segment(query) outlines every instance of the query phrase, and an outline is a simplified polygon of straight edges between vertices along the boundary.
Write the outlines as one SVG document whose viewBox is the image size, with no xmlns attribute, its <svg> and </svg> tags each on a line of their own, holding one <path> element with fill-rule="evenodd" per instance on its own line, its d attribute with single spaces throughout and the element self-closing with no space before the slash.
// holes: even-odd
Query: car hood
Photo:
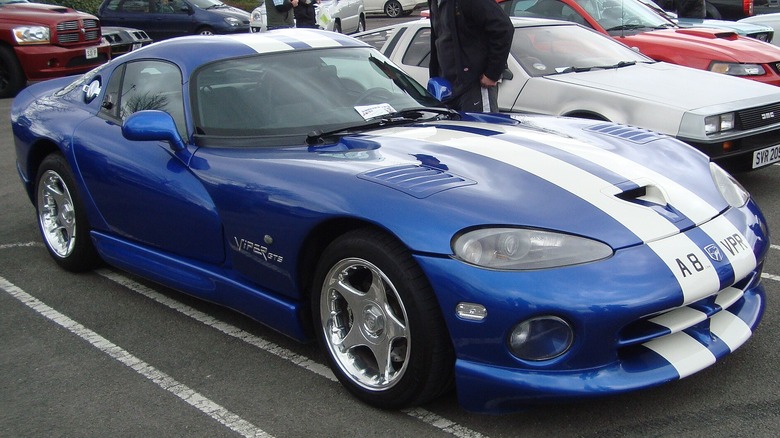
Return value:
<svg viewBox="0 0 780 438">
<path fill-rule="evenodd" d="M 592 89 L 597 89 L 609 94 L 640 99 L 649 102 L 654 102 L 685 111 L 709 111 L 722 112 L 770 104 L 780 101 L 780 89 L 773 86 L 739 78 L 661 62 L 655 63 L 642 63 L 615 69 L 568 73 L 546 76 L 545 79 Z M 647 84 L 658 84 L 658 87 L 648 87 Z"/>
<path fill-rule="evenodd" d="M 226 5 L 221 7 L 216 8 L 208 9 L 208 12 L 212 12 L 220 15 L 226 17 L 231 17 L 239 19 L 248 22 L 250 18 L 250 14 L 247 12 L 241 9 Z"/>
<path fill-rule="evenodd" d="M 1 7 L 3 18 L 6 21 L 28 23 L 52 23 L 61 21 L 70 17 L 82 18 L 87 17 L 94 18 L 87 14 L 62 6 L 32 3 L 20 3 L 18 4 L 8 4 Z"/>
<path fill-rule="evenodd" d="M 679 18 L 675 20 L 680 27 L 687 28 L 701 27 L 733 31 L 740 35 L 747 35 L 764 32 L 773 32 L 772 28 L 762 24 L 711 19 L 689 18 Z"/>
<path fill-rule="evenodd" d="M 655 51 L 695 51 L 699 57 L 705 57 L 724 61 L 731 60 L 746 63 L 768 63 L 780 61 L 780 48 L 748 37 L 740 37 L 733 32 L 714 29 L 696 28 L 686 29 L 667 29 L 622 36 L 612 36 L 629 46 L 636 47 L 646 54 L 651 54 Z"/>
<path fill-rule="evenodd" d="M 366 151 L 357 176 L 364 186 L 350 185 L 364 197 L 389 200 L 395 207 L 392 212 L 383 211 L 381 220 L 386 223 L 437 223 L 442 225 L 430 241 L 448 241 L 450 236 L 466 228 L 490 224 L 513 225 L 549 229 L 588 237 L 605 242 L 616 249 L 662 239 L 709 221 L 728 207 L 712 181 L 706 156 L 671 138 L 645 130 L 608 123 L 541 116 L 514 115 L 519 125 L 488 125 L 465 122 L 445 122 L 381 130 L 343 138 L 339 146 L 351 145 Z M 370 207 L 352 206 L 350 210 L 370 209 L 367 215 L 378 208 L 375 201 Z"/>
</svg>

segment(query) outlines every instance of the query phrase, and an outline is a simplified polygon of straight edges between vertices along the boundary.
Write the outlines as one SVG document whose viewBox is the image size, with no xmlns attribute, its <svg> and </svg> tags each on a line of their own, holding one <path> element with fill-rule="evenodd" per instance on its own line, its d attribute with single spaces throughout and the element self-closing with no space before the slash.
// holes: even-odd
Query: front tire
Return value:
<svg viewBox="0 0 780 438">
<path fill-rule="evenodd" d="M 313 318 L 318 341 L 326 354 L 329 365 L 341 383 L 358 398 L 376 408 L 395 409 L 420 404 L 439 396 L 451 384 L 454 365 L 454 357 L 448 334 L 435 296 L 427 280 L 407 249 L 395 239 L 377 230 L 361 229 L 349 233 L 336 240 L 325 250 L 317 268 L 312 293 Z"/>
<path fill-rule="evenodd" d="M 209 36 L 213 35 L 215 34 L 212 28 L 208 27 L 209 26 L 205 26 L 200 28 L 196 31 L 196 35 Z"/>
<path fill-rule="evenodd" d="M 26 77 L 21 67 L 19 62 L 11 48 L 6 46 L 0 46 L 0 98 L 7 98 L 15 96 L 26 84 Z"/>
<path fill-rule="evenodd" d="M 74 177 L 64 157 L 59 154 L 53 154 L 46 157 L 39 167 L 35 191 L 36 195 L 36 207 L 39 228 L 46 248 L 56 263 L 66 270 L 77 272 L 89 270 L 97 266 L 100 260 L 89 236 L 90 228 L 80 196 L 77 190 Z"/>
</svg>

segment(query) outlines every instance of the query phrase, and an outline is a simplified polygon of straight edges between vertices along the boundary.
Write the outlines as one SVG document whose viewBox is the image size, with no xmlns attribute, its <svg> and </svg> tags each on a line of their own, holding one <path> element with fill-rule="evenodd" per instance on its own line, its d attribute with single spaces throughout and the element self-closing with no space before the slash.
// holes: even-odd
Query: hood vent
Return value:
<svg viewBox="0 0 780 438">
<path fill-rule="evenodd" d="M 603 134 L 631 141 L 640 144 L 645 144 L 658 139 L 666 138 L 666 136 L 649 130 L 630 126 L 611 123 L 601 123 L 587 127 L 586 130 Z"/>
<path fill-rule="evenodd" d="M 458 187 L 476 184 L 476 182 L 453 174 L 447 171 L 426 166 L 412 165 L 399 165 L 375 170 L 359 174 L 358 178 L 369 181 L 375 182 L 408 194 L 417 198 L 424 198 L 445 190 Z"/>
</svg>

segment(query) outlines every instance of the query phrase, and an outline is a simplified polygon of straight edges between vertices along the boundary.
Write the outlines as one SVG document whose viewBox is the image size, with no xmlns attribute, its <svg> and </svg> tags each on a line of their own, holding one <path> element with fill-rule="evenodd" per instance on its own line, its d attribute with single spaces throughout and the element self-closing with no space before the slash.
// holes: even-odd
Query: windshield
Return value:
<svg viewBox="0 0 780 438">
<path fill-rule="evenodd" d="M 642 3 L 637 0 L 575 0 L 599 25 L 609 32 L 616 33 L 627 30 L 641 30 L 676 27 L 674 23 L 658 14 Z M 587 25 L 587 23 L 577 10 L 559 0 L 512 0 L 501 5 L 511 16 L 526 17 L 530 16 L 565 20 Z"/>
<path fill-rule="evenodd" d="M 396 112 L 423 106 L 434 106 L 439 103 L 428 95 L 424 87 L 399 70 L 372 48 L 337 48 L 332 49 L 304 50 L 225 60 L 205 66 L 195 73 L 192 81 L 193 111 L 197 134 L 223 136 L 305 136 L 316 131 L 330 131 L 343 127 L 354 126 Z"/>
<path fill-rule="evenodd" d="M 530 76 L 541 76 L 597 68 L 615 68 L 640 62 L 653 62 L 652 60 L 603 35 L 577 25 L 555 25 L 555 26 L 521 27 L 515 29 L 511 52 L 514 57 Z"/>
</svg>

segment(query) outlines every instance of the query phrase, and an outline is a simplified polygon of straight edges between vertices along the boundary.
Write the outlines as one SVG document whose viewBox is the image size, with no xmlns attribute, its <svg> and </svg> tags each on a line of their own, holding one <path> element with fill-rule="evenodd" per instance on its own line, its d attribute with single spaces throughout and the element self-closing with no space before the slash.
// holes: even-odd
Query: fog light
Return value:
<svg viewBox="0 0 780 438">
<path fill-rule="evenodd" d="M 512 353 L 520 359 L 535 361 L 549 360 L 559 356 L 568 351 L 572 344 L 574 336 L 573 331 L 569 324 L 561 318 L 554 316 L 540 316 L 522 322 L 515 327 L 509 338 L 509 346 Z"/>
</svg>

